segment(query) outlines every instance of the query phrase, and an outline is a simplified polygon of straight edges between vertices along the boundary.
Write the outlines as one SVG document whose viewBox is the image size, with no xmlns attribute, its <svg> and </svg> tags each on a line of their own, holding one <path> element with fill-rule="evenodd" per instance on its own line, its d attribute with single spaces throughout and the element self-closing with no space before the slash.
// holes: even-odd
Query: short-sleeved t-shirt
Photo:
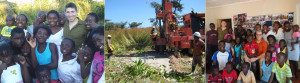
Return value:
<svg viewBox="0 0 300 83">
<path fill-rule="evenodd" d="M 252 71 L 248 70 L 247 75 L 244 74 L 244 72 L 240 72 L 239 76 L 237 80 L 238 81 L 240 81 L 244 83 L 256 83 L 256 81 L 254 75 Z"/>
<path fill-rule="evenodd" d="M 207 44 L 212 45 L 218 45 L 218 32 L 215 30 L 211 30 L 206 32 L 207 40 Z"/>
<path fill-rule="evenodd" d="M 226 69 L 223 70 L 222 79 L 225 79 L 225 83 L 234 83 L 234 80 L 237 79 L 237 72 L 235 70 L 231 70 L 233 71 L 229 74 Z"/>
<path fill-rule="evenodd" d="M 226 51 L 224 52 L 218 51 L 214 53 L 212 59 L 213 61 L 217 61 L 219 64 L 219 69 L 222 70 L 223 70 L 226 65 L 227 62 L 232 59 L 232 57 L 230 53 L 231 52 Z"/>
<path fill-rule="evenodd" d="M 207 82 L 210 83 L 221 83 L 222 81 L 222 76 L 219 72 L 219 74 L 213 77 L 212 74 L 209 75 L 208 80 Z"/>
<path fill-rule="evenodd" d="M 277 82 L 284 83 L 286 82 L 286 78 L 288 77 L 292 77 L 292 75 L 290 67 L 287 65 L 285 63 L 281 69 L 278 63 L 274 63 L 274 64 L 272 68 L 272 72 L 275 73 L 276 77 L 276 79 L 279 81 Z M 292 83 L 292 81 L 289 82 Z"/>
<path fill-rule="evenodd" d="M 267 51 L 267 46 L 268 48 L 267 42 L 263 40 L 260 41 L 260 43 L 257 43 L 257 40 L 255 39 L 252 41 L 255 42 L 257 44 L 258 50 L 258 54 L 257 52 L 258 55 L 256 56 L 259 56 Z"/>
<path fill-rule="evenodd" d="M 248 51 L 249 56 L 250 55 L 256 54 L 255 53 L 258 48 L 257 44 L 256 43 L 252 41 L 252 43 L 251 44 L 247 43 L 245 45 L 244 49 L 247 53 Z"/>
<path fill-rule="evenodd" d="M 261 65 L 263 75 L 262 73 L 262 78 L 260 79 L 266 82 L 268 82 L 269 79 L 271 75 L 272 69 L 274 63 L 272 62 L 267 66 L 264 60 Z"/>
<path fill-rule="evenodd" d="M 11 35 L 11 33 L 12 29 L 13 29 L 17 26 L 10 26 L 12 27 L 6 26 L 2 28 L 1 35 L 5 37 L 10 37 Z"/>
</svg>

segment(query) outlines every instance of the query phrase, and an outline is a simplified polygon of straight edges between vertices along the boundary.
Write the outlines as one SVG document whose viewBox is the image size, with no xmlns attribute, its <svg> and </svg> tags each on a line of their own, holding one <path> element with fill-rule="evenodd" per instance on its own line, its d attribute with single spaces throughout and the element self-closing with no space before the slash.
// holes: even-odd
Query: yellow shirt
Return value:
<svg viewBox="0 0 300 83">
<path fill-rule="evenodd" d="M 240 72 L 239 76 L 237 80 L 239 82 L 240 81 L 244 83 L 256 83 L 256 82 L 253 72 L 249 70 L 247 75 L 246 76 L 242 73 L 244 72 Z"/>
<path fill-rule="evenodd" d="M 6 26 L 4 27 L 3 27 L 1 32 L 2 36 L 6 37 L 10 37 L 11 35 L 12 28 L 13 29 L 17 26 L 12 26 L 10 27 Z"/>
</svg>

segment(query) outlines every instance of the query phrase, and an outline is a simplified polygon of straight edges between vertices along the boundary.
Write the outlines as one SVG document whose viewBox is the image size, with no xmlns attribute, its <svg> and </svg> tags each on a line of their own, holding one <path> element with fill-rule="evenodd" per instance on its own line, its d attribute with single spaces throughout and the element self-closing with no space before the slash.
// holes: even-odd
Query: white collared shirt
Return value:
<svg viewBox="0 0 300 83">
<path fill-rule="evenodd" d="M 62 62 L 63 57 L 59 58 L 58 63 L 58 67 L 57 69 L 59 80 L 63 82 L 64 83 L 82 83 L 83 81 L 82 77 L 81 76 L 80 66 L 78 62 L 76 61 L 77 59 L 77 54 L 73 53 L 72 56 L 75 56 L 75 58 L 67 61 L 64 61 Z"/>
</svg>

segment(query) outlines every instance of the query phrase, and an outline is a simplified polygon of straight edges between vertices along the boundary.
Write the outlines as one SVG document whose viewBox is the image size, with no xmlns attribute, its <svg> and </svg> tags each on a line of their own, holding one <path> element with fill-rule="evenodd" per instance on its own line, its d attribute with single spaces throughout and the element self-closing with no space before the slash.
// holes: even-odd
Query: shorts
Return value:
<svg viewBox="0 0 300 83">
<path fill-rule="evenodd" d="M 193 66 L 197 66 L 195 65 L 201 66 L 202 64 L 202 55 L 193 55 L 192 67 Z"/>
</svg>

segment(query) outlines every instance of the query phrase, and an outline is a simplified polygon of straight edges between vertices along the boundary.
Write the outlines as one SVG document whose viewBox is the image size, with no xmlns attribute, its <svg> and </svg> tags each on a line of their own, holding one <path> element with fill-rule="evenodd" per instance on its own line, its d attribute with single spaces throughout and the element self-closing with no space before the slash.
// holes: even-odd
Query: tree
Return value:
<svg viewBox="0 0 300 83">
<path fill-rule="evenodd" d="M 133 22 L 131 23 L 129 23 L 130 28 L 135 28 L 141 25 L 143 23 Z"/>
<path fill-rule="evenodd" d="M 176 14 L 177 14 L 176 11 L 182 12 L 182 9 L 185 7 L 181 6 L 184 4 L 179 3 L 182 1 L 180 0 L 172 0 L 171 3 L 173 3 L 173 7 L 174 9 L 173 13 Z"/>
<path fill-rule="evenodd" d="M 109 22 L 105 24 L 105 30 L 113 30 L 114 28 L 114 23 L 113 22 Z"/>
<path fill-rule="evenodd" d="M 114 24 L 116 28 L 119 28 L 124 29 L 126 24 L 129 23 L 127 21 L 125 22 L 116 23 Z"/>
</svg>

